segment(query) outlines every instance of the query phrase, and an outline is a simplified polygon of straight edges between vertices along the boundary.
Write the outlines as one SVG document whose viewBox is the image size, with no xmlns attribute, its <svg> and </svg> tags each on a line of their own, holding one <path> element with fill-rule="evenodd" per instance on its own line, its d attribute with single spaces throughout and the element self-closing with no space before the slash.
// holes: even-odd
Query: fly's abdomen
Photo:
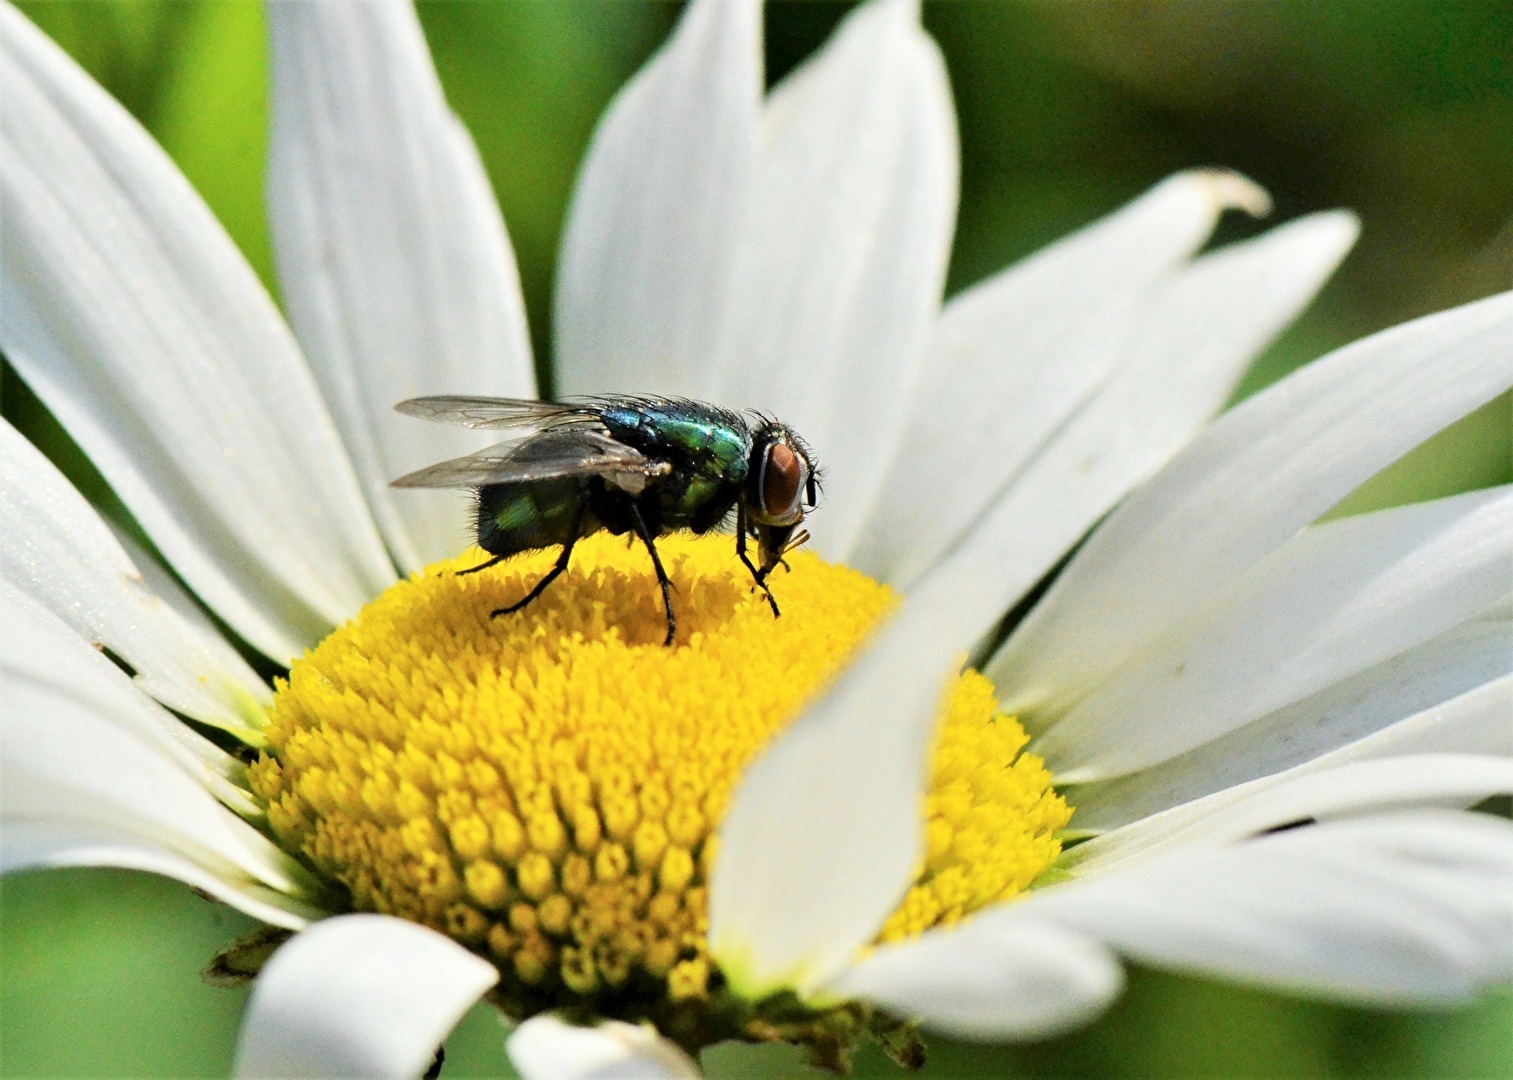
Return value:
<svg viewBox="0 0 1513 1080">
<path fill-rule="evenodd" d="M 478 505 L 478 543 L 484 550 L 496 555 L 505 555 L 563 544 L 590 531 L 593 524 L 588 520 L 585 483 L 580 477 L 526 483 L 489 485 L 480 490 Z"/>
</svg>

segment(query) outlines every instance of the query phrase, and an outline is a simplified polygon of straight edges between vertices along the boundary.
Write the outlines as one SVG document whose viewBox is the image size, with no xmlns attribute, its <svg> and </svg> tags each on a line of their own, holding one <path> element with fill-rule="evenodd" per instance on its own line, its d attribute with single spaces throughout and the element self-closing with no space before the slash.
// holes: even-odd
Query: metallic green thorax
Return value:
<svg viewBox="0 0 1513 1080">
<path fill-rule="evenodd" d="M 597 418 L 611 437 L 670 467 L 670 474 L 657 481 L 651 506 L 638 499 L 654 533 L 684 527 L 701 533 L 719 524 L 735 506 L 747 477 L 752 441 L 747 422 L 738 414 L 702 402 L 627 400 L 600 409 Z M 555 545 L 603 528 L 622 533 L 632 527 L 626 512 L 630 501 L 591 476 L 488 485 L 479 490 L 479 538 L 484 549 L 500 555 Z"/>
<path fill-rule="evenodd" d="M 648 457 L 673 459 L 676 477 L 684 482 L 664 485 L 662 504 L 668 525 L 680 517 L 694 518 L 699 509 L 729 490 L 733 498 L 747 477 L 751 438 L 741 417 L 707 405 L 679 401 L 632 409 L 614 408 L 605 410 L 601 419 L 614 437 L 642 450 Z"/>
</svg>

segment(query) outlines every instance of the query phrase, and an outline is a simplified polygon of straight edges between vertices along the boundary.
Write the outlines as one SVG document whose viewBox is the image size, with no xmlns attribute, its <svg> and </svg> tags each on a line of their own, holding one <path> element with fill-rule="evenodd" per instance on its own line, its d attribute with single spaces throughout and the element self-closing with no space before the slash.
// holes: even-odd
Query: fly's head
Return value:
<svg viewBox="0 0 1513 1080">
<path fill-rule="evenodd" d="M 760 576 L 764 577 L 780 563 L 784 554 L 803 543 L 808 537 L 800 528 L 807 513 L 816 507 L 819 488 L 817 472 L 811 450 L 786 425 L 765 418 L 754 431 L 746 482 L 742 497 L 747 520 L 758 545 Z"/>
</svg>

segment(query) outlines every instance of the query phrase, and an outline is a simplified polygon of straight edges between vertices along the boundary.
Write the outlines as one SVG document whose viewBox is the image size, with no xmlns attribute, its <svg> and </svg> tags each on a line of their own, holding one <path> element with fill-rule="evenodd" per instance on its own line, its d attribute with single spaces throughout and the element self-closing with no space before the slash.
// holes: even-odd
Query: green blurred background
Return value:
<svg viewBox="0 0 1513 1080">
<path fill-rule="evenodd" d="M 1513 281 L 1513 2 L 1426 0 L 1184 0 L 1180 2 L 1022 3 L 927 1 L 923 17 L 949 62 L 962 132 L 963 194 L 950 289 L 955 290 L 1119 204 L 1179 167 L 1218 163 L 1242 169 L 1274 193 L 1278 219 L 1335 205 L 1355 208 L 1365 222 L 1361 245 L 1309 314 L 1260 361 L 1240 391 L 1247 394 L 1330 347 L 1400 320 L 1507 288 Z M 210 956 L 251 922 L 170 882 L 115 871 L 24 874 L 0 884 L 0 1071 L 9 1076 L 222 1076 L 228 1069 L 244 993 L 205 987 L 197 973 Z M 1299 1076 L 1513 1077 L 1513 995 L 1444 1015 L 1405 1015 L 1306 1003 L 1179 976 L 1137 970 L 1123 1000 L 1094 1027 L 1045 1044 L 992 1050 L 932 1041 L 931 1076 Z M 450 100 L 479 141 L 515 242 L 539 356 L 550 356 L 549 293 L 554 254 L 572 178 L 596 119 L 612 93 L 667 33 L 678 6 L 618 0 L 510 0 L 423 5 L 421 16 Z M 55 0 L 21 6 L 144 122 L 197 185 L 266 280 L 272 280 L 261 190 L 266 123 L 262 8 L 247 1 Z M 1344 512 L 1425 498 L 1513 480 L 1513 407 L 1505 396 L 1431 441 L 1347 499 Z M 6 367 L 0 408 L 109 513 L 120 512 L 97 476 Z M 838 3 L 778 3 L 767 12 L 769 77 L 778 79 L 821 41 L 848 8 Z M 507 1074 L 498 1024 L 478 1008 L 448 1043 L 447 1078 Z M 801 1073 L 794 1054 L 734 1047 L 711 1052 L 710 1070 L 726 1077 Z M 860 1075 L 890 1076 L 893 1067 L 870 1053 L 857 1062 Z M 1220 238 L 1240 237 L 1259 226 L 1228 220 Z"/>
</svg>

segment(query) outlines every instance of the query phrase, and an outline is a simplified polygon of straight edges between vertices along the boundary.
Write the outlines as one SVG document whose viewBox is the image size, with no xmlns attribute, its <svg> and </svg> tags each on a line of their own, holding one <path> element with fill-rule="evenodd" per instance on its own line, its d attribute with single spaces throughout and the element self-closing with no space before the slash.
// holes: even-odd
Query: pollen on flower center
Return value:
<svg viewBox="0 0 1513 1080">
<path fill-rule="evenodd" d="M 458 575 L 487 557 L 474 550 L 396 585 L 294 665 L 278 694 L 266 732 L 270 747 L 251 772 L 277 839 L 350 891 L 353 907 L 409 918 L 442 931 L 495 962 L 503 976 L 496 1000 L 515 1016 L 563 1007 L 707 1032 L 724 983 L 706 950 L 706 886 L 719 821 L 743 767 L 841 668 L 897 601 L 892 591 L 856 572 L 799 552 L 771 583 L 784 615 L 775 620 L 724 537 L 669 536 L 657 544 L 675 586 L 678 643 L 665 649 L 662 603 L 642 547 L 602 533 L 578 543 L 570 570 L 524 611 L 493 619 L 490 612 L 519 600 L 550 566 L 554 552 L 525 555 L 478 574 Z M 1019 753 L 1027 739 L 1017 723 L 997 712 L 990 684 L 969 671 L 945 703 L 928 804 L 929 852 L 915 885 L 880 937 L 893 940 L 951 920 L 1027 887 L 1060 853 L 1055 834 L 1071 814 L 1038 759 Z"/>
</svg>

